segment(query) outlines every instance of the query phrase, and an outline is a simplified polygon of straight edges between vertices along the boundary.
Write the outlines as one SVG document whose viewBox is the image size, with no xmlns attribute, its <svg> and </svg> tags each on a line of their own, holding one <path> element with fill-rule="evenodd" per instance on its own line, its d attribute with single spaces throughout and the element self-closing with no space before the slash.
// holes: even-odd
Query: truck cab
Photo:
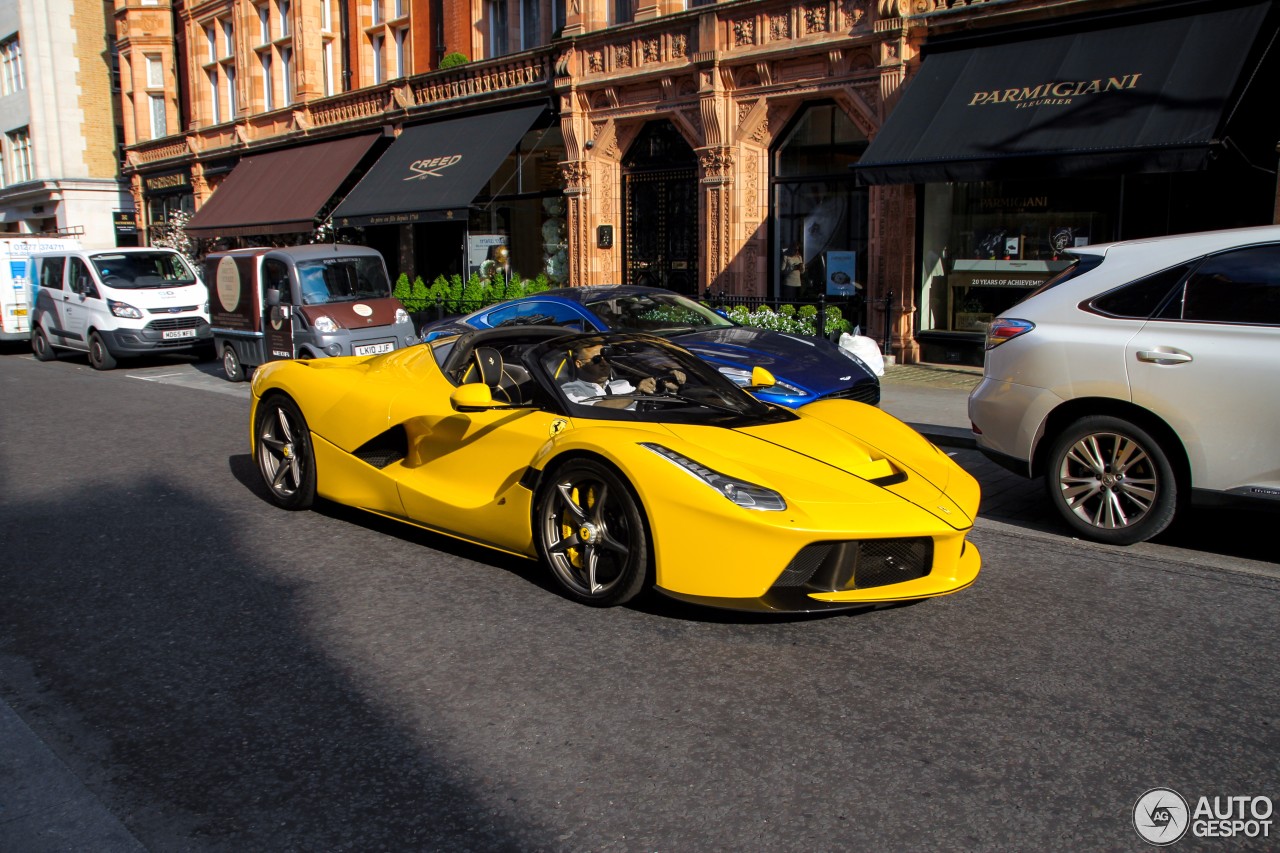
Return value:
<svg viewBox="0 0 1280 853">
<path fill-rule="evenodd" d="M 414 324 L 400 302 L 391 295 L 391 286 L 381 254 L 368 247 L 338 244 L 324 244 L 292 247 L 242 249 L 211 253 L 206 259 L 206 274 L 209 285 L 214 344 L 228 380 L 246 380 L 256 366 L 274 360 L 381 354 L 417 343 Z"/>
</svg>

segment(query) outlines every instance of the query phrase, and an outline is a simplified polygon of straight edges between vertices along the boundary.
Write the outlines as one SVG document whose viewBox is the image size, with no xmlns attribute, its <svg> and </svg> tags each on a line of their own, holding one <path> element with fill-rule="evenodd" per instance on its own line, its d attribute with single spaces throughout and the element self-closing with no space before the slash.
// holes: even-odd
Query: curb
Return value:
<svg viewBox="0 0 1280 853">
<path fill-rule="evenodd" d="M 966 429 L 931 424 L 907 423 L 911 427 L 939 446 L 952 447 L 966 449 L 977 449 L 977 444 L 972 432 Z"/>
</svg>

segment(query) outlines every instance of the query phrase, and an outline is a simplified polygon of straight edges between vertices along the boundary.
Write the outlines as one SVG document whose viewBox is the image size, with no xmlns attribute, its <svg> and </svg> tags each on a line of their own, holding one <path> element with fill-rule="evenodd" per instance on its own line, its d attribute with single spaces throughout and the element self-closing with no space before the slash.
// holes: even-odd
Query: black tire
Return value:
<svg viewBox="0 0 1280 853">
<path fill-rule="evenodd" d="M 32 334 L 32 349 L 36 359 L 43 362 L 47 362 L 56 359 L 57 355 L 49 341 L 41 325 L 37 325 Z"/>
<path fill-rule="evenodd" d="M 89 338 L 89 348 L 88 355 L 91 366 L 97 370 L 110 370 L 116 367 L 117 361 L 105 344 L 100 334 L 96 332 L 91 332 Z"/>
<path fill-rule="evenodd" d="M 232 382 L 240 382 L 246 380 L 246 374 L 243 366 L 233 345 L 229 343 L 224 346 L 222 354 L 222 362 L 224 373 L 227 379 Z"/>
<path fill-rule="evenodd" d="M 536 536 L 540 555 L 551 571 L 553 578 L 571 599 L 593 606 L 608 607 L 627 603 L 643 590 L 650 577 L 651 548 L 648 529 L 636 498 L 627 483 L 609 467 L 592 459 L 572 460 L 547 475 L 536 505 Z"/>
<path fill-rule="evenodd" d="M 275 396 L 266 400 L 260 405 L 254 430 L 256 460 L 272 502 L 284 509 L 303 510 L 311 507 L 316 497 L 316 470 L 314 454 L 306 421 L 298 406 L 289 397 Z"/>
<path fill-rule="evenodd" d="M 1114 545 L 1129 545 L 1148 540 L 1167 528 L 1176 513 L 1179 497 L 1177 480 L 1164 448 L 1145 430 L 1123 419 L 1107 416 L 1090 416 L 1079 419 L 1058 436 L 1051 445 L 1045 479 L 1049 499 L 1070 527 L 1084 538 Z"/>
</svg>

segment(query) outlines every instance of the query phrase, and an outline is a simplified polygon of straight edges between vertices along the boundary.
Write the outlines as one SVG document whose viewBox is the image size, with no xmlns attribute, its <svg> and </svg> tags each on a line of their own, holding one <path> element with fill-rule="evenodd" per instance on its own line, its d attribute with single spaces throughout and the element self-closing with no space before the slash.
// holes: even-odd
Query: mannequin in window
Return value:
<svg viewBox="0 0 1280 853">
<path fill-rule="evenodd" d="M 797 295 L 802 284 L 804 268 L 804 261 L 798 244 L 792 243 L 783 250 L 781 269 L 782 276 L 781 281 L 782 286 L 788 290 L 789 295 Z"/>
</svg>

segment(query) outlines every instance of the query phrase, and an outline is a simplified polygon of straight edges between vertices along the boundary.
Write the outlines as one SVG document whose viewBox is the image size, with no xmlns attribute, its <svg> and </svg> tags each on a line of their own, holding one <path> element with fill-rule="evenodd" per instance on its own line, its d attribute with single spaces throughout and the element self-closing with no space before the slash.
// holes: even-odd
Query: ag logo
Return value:
<svg viewBox="0 0 1280 853">
<path fill-rule="evenodd" d="M 1153 788 L 1144 793 L 1135 804 L 1133 814 L 1133 824 L 1140 837 L 1145 841 L 1156 846 L 1166 846 L 1178 841 L 1187 831 L 1190 815 L 1185 799 L 1170 788 Z"/>
</svg>

